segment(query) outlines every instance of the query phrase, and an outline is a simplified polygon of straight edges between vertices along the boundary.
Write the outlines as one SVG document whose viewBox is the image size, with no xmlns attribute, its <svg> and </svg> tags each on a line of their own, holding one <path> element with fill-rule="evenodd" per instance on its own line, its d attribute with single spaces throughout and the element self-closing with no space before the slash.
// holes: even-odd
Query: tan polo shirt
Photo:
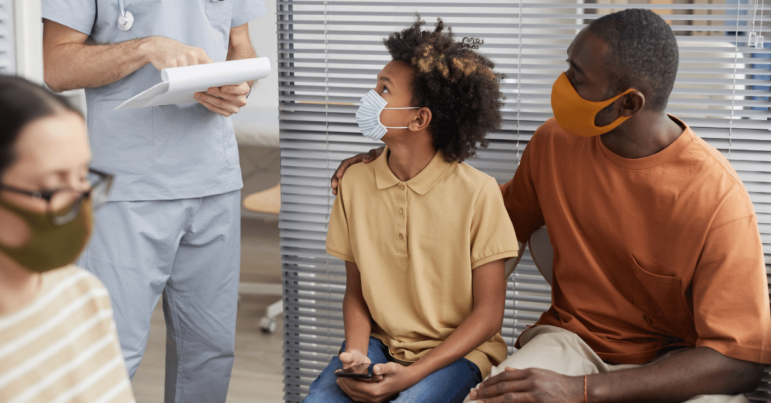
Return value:
<svg viewBox="0 0 771 403">
<path fill-rule="evenodd" d="M 387 148 L 382 156 L 370 164 L 358 164 L 349 168 L 341 182 L 331 215 L 326 245 L 328 253 L 341 259 L 357 263 L 361 274 L 363 295 L 375 324 L 372 334 L 388 346 L 392 356 L 403 363 L 415 362 L 445 340 L 473 311 L 472 270 L 489 262 L 515 257 L 518 251 L 517 241 L 513 226 L 507 215 L 500 190 L 493 178 L 463 163 L 446 163 L 439 151 L 427 167 L 411 180 L 403 182 L 396 178 L 387 164 Z M 506 345 L 499 333 L 464 357 L 477 364 L 484 377 L 508 355 Z"/>
</svg>

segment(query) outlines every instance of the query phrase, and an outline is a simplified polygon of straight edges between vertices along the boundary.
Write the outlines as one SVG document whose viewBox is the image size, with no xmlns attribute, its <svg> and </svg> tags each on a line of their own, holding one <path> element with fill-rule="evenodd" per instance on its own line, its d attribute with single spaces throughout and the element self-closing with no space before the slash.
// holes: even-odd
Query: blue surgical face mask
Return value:
<svg viewBox="0 0 771 403">
<path fill-rule="evenodd" d="M 380 115 L 384 109 L 419 109 L 419 107 L 386 108 L 387 101 L 380 96 L 375 90 L 370 90 L 362 99 L 358 110 L 356 114 L 356 119 L 363 135 L 368 138 L 375 140 L 380 140 L 386 133 L 388 129 L 406 129 L 409 127 L 387 127 L 382 124 L 380 120 Z"/>
</svg>

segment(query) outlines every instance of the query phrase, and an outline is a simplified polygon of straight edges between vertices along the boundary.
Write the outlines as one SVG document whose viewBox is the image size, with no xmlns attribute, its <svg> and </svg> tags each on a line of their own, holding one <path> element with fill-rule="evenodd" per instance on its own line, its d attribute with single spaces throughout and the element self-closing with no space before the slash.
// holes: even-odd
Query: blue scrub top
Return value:
<svg viewBox="0 0 771 403">
<path fill-rule="evenodd" d="M 211 112 L 199 104 L 158 106 L 114 112 L 114 108 L 126 100 L 160 82 L 161 74 L 152 64 L 148 64 L 133 73 L 115 82 L 98 88 L 86 89 L 88 131 L 93 154 L 92 167 L 117 175 L 111 195 L 113 201 L 168 200 L 201 197 L 234 191 L 242 187 L 237 146 L 231 120 Z M 99 44 L 112 44 L 150 36 L 164 36 L 188 45 L 202 48 L 215 62 L 226 61 L 230 29 L 248 22 L 264 14 L 266 10 L 263 0 L 124 0 L 125 9 L 134 15 L 134 26 L 127 32 L 121 31 L 116 23 L 121 10 L 118 0 L 42 0 L 42 17 L 89 35 L 90 40 Z"/>
</svg>

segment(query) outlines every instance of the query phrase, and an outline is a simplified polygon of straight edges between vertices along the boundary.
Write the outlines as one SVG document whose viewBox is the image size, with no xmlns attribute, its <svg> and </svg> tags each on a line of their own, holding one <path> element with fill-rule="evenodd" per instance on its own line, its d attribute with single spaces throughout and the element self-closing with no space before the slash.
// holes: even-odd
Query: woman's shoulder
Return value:
<svg viewBox="0 0 771 403">
<path fill-rule="evenodd" d="M 105 310 L 111 310 L 109 295 L 102 283 L 93 274 L 73 265 L 43 273 L 40 289 L 36 296 L 29 304 L 18 310 L 0 318 L 0 331 L 13 328 L 15 324 L 21 324 L 25 326 L 35 323 L 39 324 L 49 320 L 56 312 L 65 311 L 71 311 L 88 310 L 92 312 L 99 312 Z"/>
<path fill-rule="evenodd" d="M 66 288 L 73 287 L 84 290 L 99 289 L 106 289 L 101 281 L 94 275 L 86 270 L 74 265 L 70 265 L 62 268 L 50 271 L 43 274 L 43 291 L 45 292 L 55 288 Z"/>
<path fill-rule="evenodd" d="M 37 299 L 56 300 L 58 304 L 66 304 L 77 299 L 79 300 L 83 298 L 90 300 L 90 304 L 95 304 L 101 309 L 106 308 L 110 309 L 110 303 L 108 291 L 100 280 L 93 274 L 81 268 L 74 265 L 64 267 L 43 274 L 43 278 L 41 290 Z"/>
</svg>

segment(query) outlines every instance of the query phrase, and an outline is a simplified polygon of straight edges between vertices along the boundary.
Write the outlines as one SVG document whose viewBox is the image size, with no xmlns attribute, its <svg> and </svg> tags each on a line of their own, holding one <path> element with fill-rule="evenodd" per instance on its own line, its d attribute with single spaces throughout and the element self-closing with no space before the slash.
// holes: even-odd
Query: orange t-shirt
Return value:
<svg viewBox="0 0 771 403">
<path fill-rule="evenodd" d="M 502 187 L 505 204 L 520 241 L 525 242 L 536 229 L 546 224 L 554 251 L 552 307 L 541 316 L 537 324 L 557 326 L 578 334 L 603 360 L 618 364 L 643 364 L 655 358 L 663 348 L 674 346 L 707 346 L 729 357 L 767 364 L 771 363 L 771 314 L 762 245 L 753 206 L 745 187 L 727 160 L 683 123 L 675 119 L 685 130 L 676 141 L 655 155 L 638 159 L 625 159 L 605 148 L 599 137 L 583 138 L 566 132 L 552 118 L 537 130 L 524 152 L 514 179 Z"/>
</svg>

